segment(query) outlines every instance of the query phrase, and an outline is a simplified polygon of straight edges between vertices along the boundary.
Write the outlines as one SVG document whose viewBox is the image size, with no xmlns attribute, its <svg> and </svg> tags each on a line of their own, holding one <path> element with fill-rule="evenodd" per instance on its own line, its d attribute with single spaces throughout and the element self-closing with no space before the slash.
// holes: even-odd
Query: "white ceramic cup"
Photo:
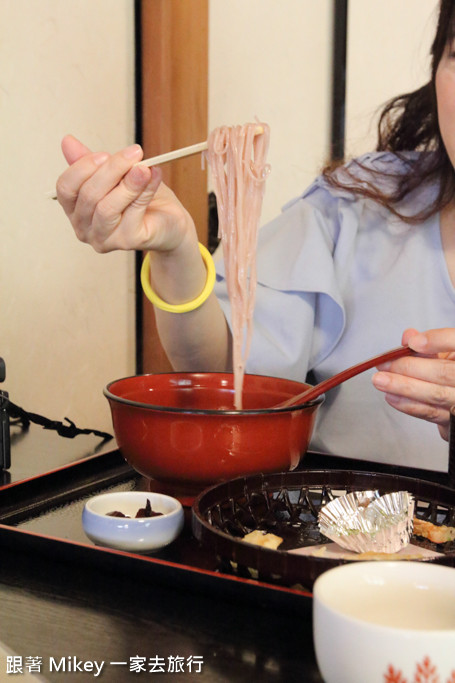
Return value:
<svg viewBox="0 0 455 683">
<path fill-rule="evenodd" d="M 328 570 L 315 581 L 313 592 L 313 633 L 316 656 L 321 675 L 326 683 L 412 683 L 423 682 L 455 683 L 455 569 L 426 562 L 403 561 L 357 561 Z"/>
</svg>

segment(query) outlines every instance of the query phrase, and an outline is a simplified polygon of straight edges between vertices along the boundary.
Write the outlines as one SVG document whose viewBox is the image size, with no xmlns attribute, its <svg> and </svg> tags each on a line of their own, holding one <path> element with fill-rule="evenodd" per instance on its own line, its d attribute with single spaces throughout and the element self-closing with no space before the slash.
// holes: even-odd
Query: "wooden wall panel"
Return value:
<svg viewBox="0 0 455 683">
<path fill-rule="evenodd" d="M 142 114 L 142 140 L 145 156 L 149 157 L 205 140 L 208 133 L 208 0 L 142 0 L 141 6 Z M 195 220 L 200 241 L 207 244 L 208 221 L 207 174 L 201 168 L 201 156 L 196 156 L 171 162 L 163 166 L 164 181 L 169 185 L 189 211 Z M 170 365 L 158 339 L 152 305 L 144 297 L 143 302 L 143 372 L 168 371 Z"/>
</svg>

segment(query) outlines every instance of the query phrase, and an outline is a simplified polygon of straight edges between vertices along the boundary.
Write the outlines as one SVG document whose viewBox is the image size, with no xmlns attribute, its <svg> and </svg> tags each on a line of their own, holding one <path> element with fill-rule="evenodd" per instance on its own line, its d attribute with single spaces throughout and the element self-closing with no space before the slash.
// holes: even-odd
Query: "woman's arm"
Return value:
<svg viewBox="0 0 455 683">
<path fill-rule="evenodd" d="M 193 300 L 202 290 L 206 281 L 207 271 L 200 254 L 195 226 L 189 214 L 170 189 L 162 182 L 160 169 L 134 166 L 142 157 L 142 149 L 137 145 L 133 145 L 115 154 L 93 153 L 71 135 L 62 140 L 62 149 L 69 166 L 59 178 L 57 184 L 57 196 L 79 240 L 89 244 L 100 254 L 115 250 L 144 250 L 150 252 L 151 284 L 157 295 L 171 305 Z M 228 370 L 231 366 L 231 345 L 229 329 L 216 297 L 212 294 L 199 308 L 188 313 L 168 313 L 155 308 L 158 332 L 170 361 L 176 370 Z"/>
<path fill-rule="evenodd" d="M 407 344 L 418 353 L 423 355 L 402 358 L 379 368 L 379 372 L 375 373 L 372 380 L 375 387 L 386 394 L 385 398 L 389 404 L 402 412 L 437 424 L 442 437 L 447 440 L 449 433 L 449 410 L 455 403 L 455 328 L 442 328 L 419 333 L 413 329 L 405 330 L 401 343 Z"/>
</svg>

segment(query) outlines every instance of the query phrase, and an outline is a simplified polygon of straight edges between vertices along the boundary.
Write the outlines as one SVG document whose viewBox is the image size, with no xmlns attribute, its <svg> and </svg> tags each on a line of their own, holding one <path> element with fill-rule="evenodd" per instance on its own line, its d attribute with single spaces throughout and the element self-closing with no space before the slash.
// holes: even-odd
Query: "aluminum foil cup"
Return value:
<svg viewBox="0 0 455 683">
<path fill-rule="evenodd" d="M 321 508 L 318 517 L 319 528 L 322 534 L 347 550 L 359 553 L 371 552 L 384 553 L 395 553 L 409 544 L 413 526 L 414 500 L 412 495 L 405 491 L 394 492 L 380 496 L 378 491 L 363 491 L 350 493 L 335 499 Z"/>
</svg>

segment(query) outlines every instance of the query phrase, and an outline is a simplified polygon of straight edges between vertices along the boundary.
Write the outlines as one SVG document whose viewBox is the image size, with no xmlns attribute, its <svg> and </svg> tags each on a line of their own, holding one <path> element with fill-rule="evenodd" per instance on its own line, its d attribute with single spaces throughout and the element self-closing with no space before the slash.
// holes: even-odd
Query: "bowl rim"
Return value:
<svg viewBox="0 0 455 683">
<path fill-rule="evenodd" d="M 345 563 L 329 569 L 318 576 L 314 583 L 313 590 L 313 608 L 314 612 L 322 610 L 329 612 L 339 620 L 361 628 L 365 631 L 372 631 L 382 634 L 388 633 L 397 637 L 411 633 L 415 636 L 427 638 L 429 643 L 453 637 L 453 629 L 441 628 L 425 628 L 414 629 L 408 626 L 393 626 L 366 620 L 334 605 L 327 597 L 325 584 L 331 585 L 337 575 L 340 583 L 343 574 L 347 574 L 344 583 L 348 580 L 354 585 L 359 574 L 372 572 L 373 576 L 378 574 L 388 580 L 390 575 L 398 573 L 399 579 L 417 582 L 419 577 L 423 575 L 420 581 L 432 586 L 437 585 L 437 579 L 443 576 L 453 576 L 453 567 L 434 563 L 430 561 L 400 560 L 369 560 L 361 562 L 357 561 Z M 442 589 L 442 592 L 448 588 L 445 583 Z"/>
<path fill-rule="evenodd" d="M 110 390 L 112 386 L 118 382 L 138 378 L 144 378 L 162 375 L 170 376 L 171 375 L 221 375 L 232 376 L 233 373 L 225 372 L 205 372 L 201 371 L 189 372 L 175 372 L 146 373 L 126 376 L 111 381 L 104 387 L 103 392 L 104 396 L 109 400 L 118 403 L 147 410 L 183 414 L 208 415 L 230 415 L 234 416 L 247 415 L 283 414 L 300 410 L 311 407 L 317 406 L 323 403 L 325 399 L 325 393 L 313 400 L 286 407 L 276 408 L 240 409 L 242 410 L 231 409 L 221 410 L 217 409 L 183 408 L 145 403 L 129 399 L 113 394 Z M 289 381 L 298 384 L 307 384 L 298 380 L 290 380 L 283 378 L 267 375 L 262 375 L 251 373 L 246 373 L 251 377 L 265 378 Z"/>
<path fill-rule="evenodd" d="M 355 561 L 347 562 L 330 568 L 318 577 L 315 581 L 314 586 L 319 586 L 336 581 L 341 581 L 343 575 L 347 575 L 343 582 L 355 580 L 359 574 L 370 574 L 375 575 L 380 574 L 388 579 L 396 579 L 396 573 L 401 580 L 401 573 L 407 575 L 408 580 L 419 574 L 442 575 L 455 578 L 455 574 L 452 567 L 440 564 L 427 560 L 383 560 L 379 561 L 371 560 Z M 430 580 L 434 580 L 433 575 Z"/>
<path fill-rule="evenodd" d="M 140 524 L 149 523 L 153 523 L 164 518 L 168 519 L 179 514 L 183 511 L 183 507 L 180 501 L 172 496 L 165 494 L 154 492 L 130 491 L 113 491 L 97 494 L 89 498 L 84 505 L 83 511 L 87 514 L 93 515 L 94 517 L 110 521 L 114 520 L 118 523 L 120 518 L 115 516 L 111 516 L 106 513 L 97 512 L 90 507 L 90 503 L 93 503 L 96 499 L 117 496 L 124 494 L 131 496 L 132 493 L 134 497 L 141 497 L 150 498 L 153 506 L 153 498 L 164 498 L 170 500 L 175 505 L 174 509 L 156 516 L 148 517 L 134 517 L 128 518 L 128 524 L 135 523 Z"/>
</svg>

